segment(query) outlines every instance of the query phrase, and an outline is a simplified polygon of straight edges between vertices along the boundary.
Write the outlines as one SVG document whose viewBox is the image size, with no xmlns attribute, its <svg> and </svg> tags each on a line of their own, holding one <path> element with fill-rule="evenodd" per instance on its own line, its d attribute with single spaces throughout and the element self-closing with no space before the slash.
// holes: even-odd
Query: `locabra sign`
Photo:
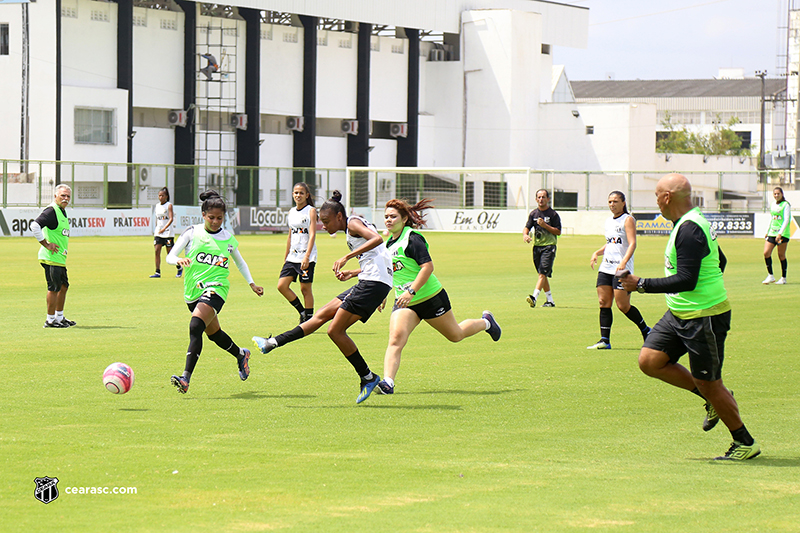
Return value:
<svg viewBox="0 0 800 533">
<path fill-rule="evenodd" d="M 288 231 L 288 219 L 289 209 L 256 207 L 240 207 L 241 219 L 241 231 L 248 232 L 267 232 Z"/>
<path fill-rule="evenodd" d="M 464 232 L 521 232 L 527 220 L 527 212 L 519 210 L 445 209 L 433 209 L 425 213 L 430 217 L 428 228 L 445 231 Z"/>
</svg>

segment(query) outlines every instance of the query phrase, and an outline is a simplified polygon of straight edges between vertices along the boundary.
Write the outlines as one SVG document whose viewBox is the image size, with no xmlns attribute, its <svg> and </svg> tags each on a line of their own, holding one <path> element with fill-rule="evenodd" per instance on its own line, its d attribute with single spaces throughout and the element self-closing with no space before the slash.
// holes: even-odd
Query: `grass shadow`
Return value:
<svg viewBox="0 0 800 533">
<path fill-rule="evenodd" d="M 766 467 L 791 467 L 795 468 L 800 467 L 800 457 L 779 457 L 764 455 L 762 454 L 752 459 L 744 461 L 724 460 L 714 460 L 714 458 L 694 458 L 691 460 L 702 462 L 709 462 L 714 464 L 731 465 L 741 465 L 749 468 Z"/>
<path fill-rule="evenodd" d="M 371 404 L 355 405 L 350 404 L 346 405 L 339 405 L 321 406 L 319 405 L 307 406 L 287 405 L 286 408 L 295 409 L 351 409 L 355 408 L 374 409 L 390 409 L 413 410 L 430 410 L 453 411 L 460 411 L 463 407 L 456 405 L 445 405 L 441 404 L 435 405 L 381 405 Z"/>
<path fill-rule="evenodd" d="M 451 390 L 444 389 L 446 390 L 437 390 L 413 392 L 400 392 L 394 394 L 405 395 L 405 394 L 412 395 L 424 395 L 443 394 L 466 395 L 487 396 L 505 394 L 519 392 L 525 392 L 527 389 L 515 389 L 491 391 L 465 390 L 457 390 L 449 389 Z"/>
<path fill-rule="evenodd" d="M 142 412 L 149 411 L 151 410 L 147 408 L 120 408 L 119 411 Z"/>
</svg>

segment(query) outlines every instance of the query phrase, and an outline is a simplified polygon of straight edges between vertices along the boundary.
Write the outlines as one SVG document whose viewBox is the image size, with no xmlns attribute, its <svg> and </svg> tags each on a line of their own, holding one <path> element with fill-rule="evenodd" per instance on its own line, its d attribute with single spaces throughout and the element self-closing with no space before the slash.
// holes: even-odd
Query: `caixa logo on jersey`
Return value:
<svg viewBox="0 0 800 533">
<path fill-rule="evenodd" d="M 228 269 L 228 264 L 229 258 L 227 257 L 200 252 L 196 257 L 196 262 L 212 266 L 216 266 Z"/>
<path fill-rule="evenodd" d="M 34 492 L 35 498 L 45 504 L 47 504 L 58 498 L 59 494 L 57 487 L 58 479 L 44 476 L 40 478 L 36 477 L 34 481 L 36 485 Z"/>
</svg>

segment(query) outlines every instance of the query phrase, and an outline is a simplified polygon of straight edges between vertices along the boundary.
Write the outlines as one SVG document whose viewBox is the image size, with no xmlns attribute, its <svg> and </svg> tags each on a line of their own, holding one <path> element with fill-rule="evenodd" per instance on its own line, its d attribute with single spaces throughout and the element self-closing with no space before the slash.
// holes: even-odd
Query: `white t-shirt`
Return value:
<svg viewBox="0 0 800 533">
<path fill-rule="evenodd" d="M 307 204 L 303 209 L 299 210 L 295 208 L 290 209 L 288 216 L 288 224 L 291 234 L 289 252 L 286 258 L 286 262 L 298 263 L 302 262 L 308 249 L 310 238 L 309 230 L 310 226 L 310 212 L 313 207 Z M 315 243 L 309 255 L 309 262 L 317 262 L 317 251 Z"/>
<path fill-rule="evenodd" d="M 370 281 L 377 281 L 385 284 L 391 287 L 393 280 L 393 273 L 391 257 L 385 245 L 382 241 L 380 245 L 357 256 L 361 271 L 358 277 L 359 280 Z M 347 245 L 351 251 L 356 249 L 365 244 L 367 240 L 361 237 L 352 236 L 346 228 Z M 360 216 L 353 216 L 347 218 L 347 225 L 349 229 L 349 222 L 354 218 L 360 220 L 363 224 L 377 233 L 376 227 Z"/>
<path fill-rule="evenodd" d="M 627 251 L 629 244 L 625 227 L 626 220 L 632 216 L 626 213 L 621 214 L 618 218 L 610 217 L 605 221 L 605 236 L 607 241 L 603 256 L 603 260 L 599 270 L 602 272 L 613 275 L 619 269 L 627 269 L 632 275 L 634 272 L 634 261 L 632 256 L 625 266 L 620 266 L 620 262 L 625 255 Z"/>
<path fill-rule="evenodd" d="M 169 219 L 169 209 L 172 205 L 170 201 L 163 204 L 156 204 L 154 210 L 155 222 L 154 235 L 155 237 L 168 238 L 173 237 L 174 224 L 169 226 L 161 233 L 158 231 L 165 227 Z"/>
</svg>

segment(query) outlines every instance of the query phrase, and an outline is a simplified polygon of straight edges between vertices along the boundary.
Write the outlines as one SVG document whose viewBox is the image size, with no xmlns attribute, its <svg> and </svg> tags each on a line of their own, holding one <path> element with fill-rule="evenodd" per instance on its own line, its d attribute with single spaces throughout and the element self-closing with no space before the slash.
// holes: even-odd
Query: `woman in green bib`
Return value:
<svg viewBox="0 0 800 533">
<path fill-rule="evenodd" d="M 791 206 L 785 199 L 782 187 L 776 187 L 773 191 L 774 202 L 770 207 L 770 224 L 765 239 L 764 256 L 768 275 L 762 284 L 785 284 L 786 280 L 788 264 L 786 257 L 786 251 L 791 233 Z M 777 245 L 782 274 L 780 279 L 776 281 L 773 274 L 772 259 L 772 252 Z"/>
<path fill-rule="evenodd" d="M 210 190 L 201 194 L 203 223 L 186 228 L 166 258 L 168 264 L 181 266 L 184 270 L 184 298 L 192 315 L 189 327 L 190 338 L 187 352 L 185 369 L 182 375 L 172 375 L 171 382 L 180 393 L 186 393 L 203 345 L 203 332 L 212 341 L 237 359 L 239 376 L 242 381 L 248 379 L 250 351 L 240 347 L 221 329 L 218 316 L 227 298 L 230 286 L 229 267 L 231 258 L 254 293 L 263 296 L 263 287 L 255 285 L 248 267 L 238 249 L 238 242 L 232 234 L 223 228 L 226 210 L 225 202 L 216 191 Z M 184 257 L 178 256 L 184 250 Z"/>
<path fill-rule="evenodd" d="M 433 272 L 434 268 L 425 238 L 416 229 L 426 225 L 422 210 L 433 207 L 427 198 L 412 206 L 399 199 L 387 201 L 385 212 L 385 226 L 391 235 L 386 245 L 392 258 L 393 268 L 393 284 L 396 296 L 390 320 L 390 336 L 384 360 L 384 379 L 377 384 L 381 393 L 391 395 L 394 391 L 394 380 L 400 365 L 401 353 L 411 333 L 423 319 L 452 343 L 486 330 L 495 342 L 501 337 L 501 329 L 489 311 L 484 311 L 481 319 L 470 319 L 457 323 L 447 294 Z"/>
</svg>

